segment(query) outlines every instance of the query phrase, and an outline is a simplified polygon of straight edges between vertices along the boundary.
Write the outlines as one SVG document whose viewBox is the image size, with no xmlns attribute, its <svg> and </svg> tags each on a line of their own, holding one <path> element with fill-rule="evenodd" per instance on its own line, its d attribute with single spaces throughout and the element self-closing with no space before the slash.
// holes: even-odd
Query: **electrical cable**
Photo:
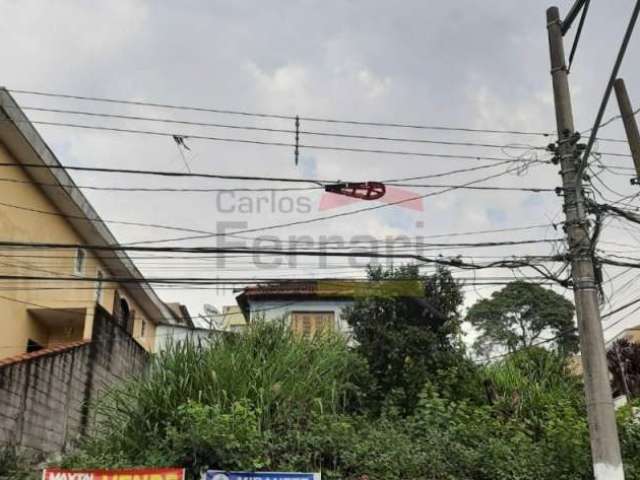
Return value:
<svg viewBox="0 0 640 480">
<path fill-rule="evenodd" d="M 340 181 L 332 180 L 308 179 L 301 178 L 281 177 L 269 177 L 204 173 L 169 171 L 112 168 L 79 166 L 73 165 L 47 165 L 31 163 L 0 162 L 0 167 L 12 167 L 16 166 L 26 168 L 62 169 L 63 170 L 108 173 L 114 173 L 138 175 L 177 177 L 203 178 L 229 180 L 252 181 L 284 182 L 287 183 L 310 183 L 318 185 L 325 183 L 336 183 Z"/>
<path fill-rule="evenodd" d="M 247 139 L 190 134 L 126 128 L 111 127 L 73 123 L 42 121 L 32 121 L 33 124 L 51 126 L 56 126 L 123 133 L 170 137 L 174 139 L 176 137 L 200 140 L 269 146 L 295 148 L 296 144 L 284 142 L 251 139 Z M 484 160 L 501 162 L 506 159 L 499 157 L 458 154 L 435 153 L 431 152 L 379 149 L 297 143 L 298 147 L 314 150 L 320 150 L 344 152 L 380 154 L 404 156 L 412 156 L 434 158 L 446 158 L 460 160 Z M 547 151 L 547 147 L 523 146 L 515 144 L 497 145 L 486 144 L 482 145 L 478 144 L 482 148 L 499 148 L 505 153 L 505 148 L 512 148 L 530 151 Z M 611 152 L 602 152 L 603 155 L 618 157 L 631 158 L 630 154 Z M 468 142 L 465 146 L 476 146 Z M 528 160 L 532 162 L 538 162 L 542 160 Z M 456 145 L 451 142 L 444 145 Z"/>
<path fill-rule="evenodd" d="M 611 91 L 627 48 L 630 39 L 633 32 L 638 15 L 640 12 L 640 0 L 637 0 L 619 50 L 608 82 L 593 126 L 590 135 L 588 142 L 583 154 L 578 163 L 577 172 L 577 178 L 581 178 L 585 169 L 600 127 L 607 106 Z M 576 186 L 579 192 L 581 186 L 580 181 Z"/>
<path fill-rule="evenodd" d="M 356 120 L 326 118 L 253 112 L 234 110 L 170 104 L 127 100 L 102 97 L 74 95 L 21 89 L 7 89 L 11 93 L 86 101 L 168 109 L 173 110 L 191 111 L 259 118 L 266 118 L 280 120 L 295 121 L 297 116 L 301 121 L 319 123 L 374 127 L 403 128 L 407 129 L 473 133 L 504 134 L 530 136 L 539 136 L 550 138 L 555 134 L 551 132 L 514 130 L 504 129 L 488 129 L 464 127 L 454 127 L 434 125 L 423 125 L 395 122 L 360 121 Z M 606 138 L 599 138 L 600 141 L 627 143 L 627 140 Z"/>
<path fill-rule="evenodd" d="M 140 116 L 83 111 L 27 106 L 20 106 L 21 110 L 78 115 L 99 118 L 107 118 L 183 125 L 190 126 L 222 128 L 229 129 L 295 135 L 296 130 L 290 129 L 259 127 L 244 125 L 234 125 L 218 123 L 179 120 L 157 117 Z M 415 138 L 380 136 L 369 135 L 349 134 L 334 132 L 300 130 L 296 133 L 302 135 L 367 140 L 430 144 L 454 146 L 490 148 L 501 149 L 506 147 L 514 149 L 527 149 L 544 150 L 547 147 L 536 147 L 513 144 L 498 144 L 437 140 Z M 35 124 L 42 123 L 37 120 L 30 120 Z M 185 134 L 184 139 L 190 136 Z"/>
<path fill-rule="evenodd" d="M 200 135 L 171 133 L 149 130 L 109 127 L 71 123 L 38 121 L 32 123 L 40 125 L 56 126 L 122 133 L 139 134 L 174 138 L 177 135 L 189 139 L 259 145 L 295 148 L 296 144 L 292 143 L 250 139 L 246 139 Z M 416 151 L 376 149 L 309 144 L 298 143 L 297 147 L 312 150 L 319 150 L 343 152 L 360 153 L 437 158 L 445 158 L 459 160 L 472 160 L 477 161 L 484 160 L 501 162 L 506 158 L 480 155 L 451 154 Z M 621 156 L 629 156 L 622 154 L 614 154 Z"/>
<path fill-rule="evenodd" d="M 0 182 L 22 184 L 28 184 L 47 187 L 64 188 L 77 188 L 83 190 L 106 191 L 131 192 L 157 192 L 178 193 L 182 192 L 189 193 L 206 193 L 245 192 L 256 192 L 260 193 L 273 192 L 317 191 L 324 190 L 323 187 L 308 187 L 286 188 L 246 188 L 242 187 L 232 188 L 191 188 L 155 187 L 125 187 L 107 186 L 103 187 L 92 185 L 82 185 L 55 183 L 40 182 L 28 180 L 23 180 L 4 177 L 0 177 Z"/>
<path fill-rule="evenodd" d="M 574 39 L 571 49 L 568 62 L 567 73 L 570 73 L 571 68 L 580 38 L 587 13 L 590 4 L 590 0 L 586 0 L 582 8 L 582 12 Z"/>
<path fill-rule="evenodd" d="M 345 217 L 364 212 L 376 210 L 417 200 L 439 195 L 456 190 L 461 187 L 452 187 L 408 198 L 386 203 L 335 214 L 316 217 L 308 219 L 289 222 L 262 227 L 253 228 L 235 231 L 235 235 L 261 231 L 265 231 L 293 226 L 303 225 Z M 208 235 L 189 236 L 131 243 L 132 244 L 159 243 L 210 238 L 216 236 L 220 236 L 220 234 Z M 487 176 L 462 184 L 462 186 L 468 186 L 476 184 L 511 173 L 518 168 L 512 168 L 502 172 Z"/>
<path fill-rule="evenodd" d="M 102 97 L 84 96 L 20 89 L 8 89 L 13 93 L 88 101 L 160 108 L 175 110 L 183 110 L 222 114 L 295 121 L 296 115 L 273 114 L 224 109 L 207 108 L 203 107 L 125 100 Z M 460 127 L 434 126 L 387 122 L 374 122 L 325 118 L 304 116 L 299 116 L 300 121 L 336 124 L 343 124 L 365 126 L 401 128 L 424 130 L 436 130 L 481 133 L 512 134 L 550 137 L 554 134 L 547 132 L 540 132 L 492 129 L 483 129 Z"/>
</svg>

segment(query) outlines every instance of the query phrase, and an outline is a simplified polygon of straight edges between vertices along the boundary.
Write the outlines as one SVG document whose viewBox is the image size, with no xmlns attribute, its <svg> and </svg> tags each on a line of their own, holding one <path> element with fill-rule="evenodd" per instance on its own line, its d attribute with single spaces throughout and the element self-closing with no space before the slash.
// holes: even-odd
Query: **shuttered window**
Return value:
<svg viewBox="0 0 640 480">
<path fill-rule="evenodd" d="M 291 328 L 294 333 L 305 336 L 311 336 L 324 331 L 333 331 L 335 328 L 335 313 L 330 311 L 328 312 L 291 312 Z"/>
</svg>

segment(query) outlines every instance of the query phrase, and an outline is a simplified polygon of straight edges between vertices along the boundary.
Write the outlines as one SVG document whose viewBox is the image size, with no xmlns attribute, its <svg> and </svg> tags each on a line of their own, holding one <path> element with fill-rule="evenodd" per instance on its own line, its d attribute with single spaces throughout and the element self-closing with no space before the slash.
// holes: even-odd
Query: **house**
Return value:
<svg viewBox="0 0 640 480">
<path fill-rule="evenodd" d="M 623 339 L 636 343 L 640 343 L 640 326 L 634 326 L 636 327 L 627 328 L 608 340 L 607 340 L 605 345 L 608 350 L 616 340 Z"/>
<path fill-rule="evenodd" d="M 170 344 L 185 341 L 195 341 L 193 342 L 205 341 L 218 332 L 212 325 L 206 328 L 196 325 L 191 316 L 186 306 L 177 302 L 165 303 L 173 317 L 173 321 L 164 321 L 158 324 L 156 331 L 156 335 L 155 352 L 161 352 L 167 349 Z"/>
<path fill-rule="evenodd" d="M 222 330 L 228 332 L 232 332 L 236 333 L 241 332 L 247 327 L 247 321 L 242 311 L 238 305 L 227 305 L 222 307 Z"/>
<path fill-rule="evenodd" d="M 266 284 L 244 288 L 236 298 L 239 307 L 247 322 L 260 320 L 271 321 L 282 319 L 288 324 L 293 331 L 302 335 L 312 335 L 317 332 L 327 330 L 339 332 L 350 338 L 351 330 L 344 316 L 344 309 L 354 304 L 354 291 L 352 286 L 345 283 L 329 282 L 318 280 L 302 280 Z"/>
<path fill-rule="evenodd" d="M 0 359 L 38 350 L 91 339 L 96 305 L 101 307 L 146 351 L 155 351 L 157 325 L 179 323 L 174 311 L 162 302 L 125 252 L 84 249 L 81 245 L 104 246 L 119 244 L 117 240 L 49 148 L 7 90 L 0 87 L 0 241 L 46 243 L 80 245 L 75 250 L 0 246 L 0 311 L 4 320 L 0 328 Z M 116 282 L 114 278 L 127 278 L 127 282 Z"/>
</svg>

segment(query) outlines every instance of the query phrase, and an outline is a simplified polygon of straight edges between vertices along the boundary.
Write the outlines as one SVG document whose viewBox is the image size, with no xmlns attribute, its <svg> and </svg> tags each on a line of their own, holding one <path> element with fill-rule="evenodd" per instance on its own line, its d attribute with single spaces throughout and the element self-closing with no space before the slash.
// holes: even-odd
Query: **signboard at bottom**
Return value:
<svg viewBox="0 0 640 480">
<path fill-rule="evenodd" d="M 243 471 L 234 472 L 210 470 L 203 476 L 203 480 L 321 480 L 321 473 L 284 472 L 252 472 Z"/>
<path fill-rule="evenodd" d="M 43 469 L 42 480 L 185 480 L 185 473 L 183 468 L 141 468 L 119 469 L 90 469 L 74 470 L 54 468 Z"/>
</svg>

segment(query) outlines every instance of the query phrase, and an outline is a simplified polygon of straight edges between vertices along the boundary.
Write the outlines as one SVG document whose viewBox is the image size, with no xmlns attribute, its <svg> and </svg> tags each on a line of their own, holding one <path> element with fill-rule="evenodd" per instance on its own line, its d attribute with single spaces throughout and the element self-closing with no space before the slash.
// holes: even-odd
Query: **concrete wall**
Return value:
<svg viewBox="0 0 640 480">
<path fill-rule="evenodd" d="M 61 346 L 28 354 L 12 359 L 0 360 L 0 444 L 15 445 L 46 454 L 64 451 L 87 430 L 91 419 L 88 403 L 98 400 L 106 389 L 133 375 L 142 373 L 148 358 L 146 351 L 112 320 L 108 312 L 98 306 L 93 323 L 93 341 L 82 340 L 72 345 Z"/>
<path fill-rule="evenodd" d="M 46 347 L 56 342 L 76 340 L 77 334 L 65 335 L 63 331 L 44 326 L 29 314 L 28 308 L 85 308 L 87 313 L 84 325 L 82 338 L 89 340 L 93 321 L 93 307 L 96 301 L 96 285 L 92 282 L 10 280 L 2 283 L 3 287 L 13 287 L 0 295 L 0 358 L 6 357 L 25 352 L 28 339 L 32 339 Z M 41 242 L 79 244 L 85 242 L 41 190 L 33 184 L 22 166 L 2 167 L 0 187 L 0 230 L 4 241 Z M 0 274 L 18 276 L 77 276 L 96 277 L 99 270 L 105 277 L 122 275 L 122 272 L 109 272 L 102 263 L 91 252 L 87 252 L 82 272 L 75 272 L 75 250 L 38 250 L 32 249 L 18 250 L 0 249 Z M 145 316 L 143 309 L 119 288 L 120 296 L 127 299 L 130 306 L 136 311 L 133 336 L 148 350 L 153 350 L 155 322 Z M 118 285 L 105 283 L 98 303 L 112 313 L 115 291 Z M 0 143 L 0 163 L 15 163 L 16 161 Z M 145 321 L 145 335 L 141 335 L 143 321 Z"/>
</svg>

